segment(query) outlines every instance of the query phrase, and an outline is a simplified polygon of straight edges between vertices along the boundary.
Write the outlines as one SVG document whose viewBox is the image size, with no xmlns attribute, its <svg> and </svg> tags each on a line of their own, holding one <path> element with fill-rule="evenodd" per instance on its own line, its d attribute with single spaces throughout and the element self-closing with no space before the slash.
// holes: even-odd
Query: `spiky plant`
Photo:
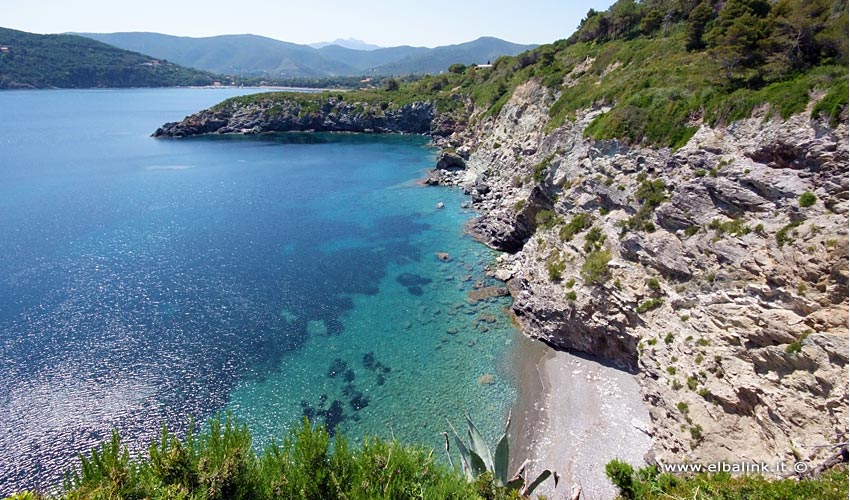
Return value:
<svg viewBox="0 0 850 500">
<path fill-rule="evenodd" d="M 490 450 L 483 437 L 470 418 L 466 415 L 467 429 L 470 444 L 466 447 L 451 422 L 447 420 L 460 455 L 462 470 L 470 482 L 488 472 L 492 474 L 496 481 L 497 485 L 518 492 L 522 497 L 527 497 L 545 480 L 552 476 L 557 488 L 559 478 L 558 474 L 547 469 L 541 472 L 534 480 L 529 483 L 526 477 L 526 469 L 531 460 L 526 459 L 511 478 L 508 474 L 509 454 L 508 432 L 512 418 L 509 412 L 504 432 L 497 444 L 494 455 Z M 451 457 L 449 434 L 443 431 L 446 452 L 451 466 L 455 467 Z"/>
</svg>

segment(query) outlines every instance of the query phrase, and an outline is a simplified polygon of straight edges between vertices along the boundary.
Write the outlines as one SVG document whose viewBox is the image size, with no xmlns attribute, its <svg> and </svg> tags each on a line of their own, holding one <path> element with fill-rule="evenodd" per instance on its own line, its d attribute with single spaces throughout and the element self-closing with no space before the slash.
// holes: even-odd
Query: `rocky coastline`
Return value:
<svg viewBox="0 0 850 500">
<path fill-rule="evenodd" d="M 471 116 L 474 125 L 434 141 L 445 150 L 427 183 L 459 186 L 472 196 L 473 206 L 483 214 L 469 223 L 469 232 L 483 243 L 503 251 L 493 275 L 505 280 L 514 300 L 513 309 L 526 334 L 555 346 L 599 356 L 637 375 L 650 416 L 653 447 L 646 457 L 648 462 L 805 462 L 809 471 L 847 452 L 848 377 L 848 135 L 846 121 L 835 128 L 809 117 L 817 95 L 807 111 L 784 120 L 762 114 L 717 129 L 703 125 L 685 146 L 675 151 L 585 139 L 583 130 L 604 108 L 587 109 L 559 129 L 545 130 L 553 95 L 533 79 L 520 86 L 496 117 Z M 608 255 L 598 280 L 588 280 L 587 263 L 591 253 Z"/>
<path fill-rule="evenodd" d="M 299 131 L 377 133 L 434 134 L 441 133 L 436 127 L 436 108 L 433 103 L 420 101 L 393 108 L 361 102 L 347 102 L 338 97 L 329 97 L 316 107 L 294 100 L 261 100 L 245 104 L 226 101 L 223 105 L 201 111 L 178 122 L 166 123 L 152 134 L 155 138 L 173 138 L 212 134 L 252 134 Z"/>
<path fill-rule="evenodd" d="M 582 131 L 605 107 L 586 109 L 553 131 L 545 128 L 555 96 L 534 78 L 519 86 L 497 115 L 488 116 L 468 103 L 465 117 L 440 114 L 433 103 L 415 102 L 391 110 L 332 98 L 311 112 L 297 102 L 224 107 L 204 111 L 156 130 L 155 137 L 180 137 L 202 134 L 320 131 L 430 134 L 442 151 L 426 183 L 462 187 L 481 216 L 469 222 L 468 232 L 488 246 L 503 251 L 492 273 L 505 282 L 514 300 L 513 311 L 526 334 L 558 348 L 583 352 L 599 357 L 635 375 L 651 419 L 652 450 L 644 458 L 650 462 L 805 462 L 809 472 L 848 451 L 848 133 L 846 120 L 835 127 L 810 117 L 810 109 L 784 120 L 761 111 L 750 118 L 719 127 L 702 126 L 683 148 L 674 150 L 587 139 Z"/>
</svg>

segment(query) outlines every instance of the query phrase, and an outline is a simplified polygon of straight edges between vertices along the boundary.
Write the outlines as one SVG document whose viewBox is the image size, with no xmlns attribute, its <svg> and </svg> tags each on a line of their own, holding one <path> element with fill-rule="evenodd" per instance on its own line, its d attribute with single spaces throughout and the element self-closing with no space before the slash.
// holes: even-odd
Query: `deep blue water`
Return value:
<svg viewBox="0 0 850 500">
<path fill-rule="evenodd" d="M 418 186 L 423 170 L 433 165 L 434 153 L 423 137 L 289 134 L 255 137 L 158 140 L 148 137 L 155 128 L 245 90 L 149 90 L 0 92 L 0 373 L 0 496 L 23 487 L 49 488 L 76 459 L 118 427 L 133 450 L 145 450 L 163 421 L 176 430 L 184 429 L 190 415 L 200 420 L 227 409 L 250 424 L 259 445 L 283 434 L 305 415 L 350 434 L 355 440 L 369 433 L 437 447 L 447 417 L 459 422 L 467 411 L 486 429 L 496 433 L 516 391 L 505 359 L 516 334 L 502 311 L 506 298 L 472 303 L 467 294 L 476 287 L 496 285 L 482 275 L 493 253 L 462 235 L 463 222 L 473 215 L 459 208 L 464 198 L 458 191 Z M 443 250 L 453 257 L 449 263 L 435 258 Z"/>
</svg>

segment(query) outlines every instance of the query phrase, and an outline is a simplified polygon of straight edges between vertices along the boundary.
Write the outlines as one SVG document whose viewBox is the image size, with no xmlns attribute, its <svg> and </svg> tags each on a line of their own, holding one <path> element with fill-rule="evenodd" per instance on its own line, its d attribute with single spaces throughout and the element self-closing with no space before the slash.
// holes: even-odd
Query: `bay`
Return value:
<svg viewBox="0 0 850 500">
<path fill-rule="evenodd" d="M 250 425 L 258 448 L 308 417 L 359 440 L 370 434 L 438 448 L 446 418 L 459 423 L 468 412 L 493 441 L 516 394 L 507 354 L 519 337 L 503 310 L 510 302 L 500 297 L 476 302 L 469 292 L 499 284 L 485 278 L 484 270 L 495 254 L 463 235 L 463 223 L 474 214 L 459 207 L 466 197 L 456 190 L 423 187 L 416 182 L 433 163 L 435 153 L 424 137 L 335 134 L 298 134 L 159 140 L 148 137 L 157 126 L 251 89 L 143 89 L 81 91 L 14 91 L 0 93 L 0 395 L 0 496 L 25 487 L 49 488 L 59 482 L 62 470 L 117 428 L 134 454 L 144 452 L 164 421 L 172 430 L 183 431 L 191 416 L 200 421 L 227 410 Z M 449 262 L 437 258 L 438 251 L 450 254 Z"/>
</svg>

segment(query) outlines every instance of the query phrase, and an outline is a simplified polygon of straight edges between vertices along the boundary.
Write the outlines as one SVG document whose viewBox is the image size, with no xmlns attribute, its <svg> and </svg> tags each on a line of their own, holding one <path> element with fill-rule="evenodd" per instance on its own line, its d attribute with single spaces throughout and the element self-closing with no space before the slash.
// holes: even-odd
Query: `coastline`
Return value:
<svg viewBox="0 0 850 500">
<path fill-rule="evenodd" d="M 650 424 L 648 411 L 643 402 L 635 375 L 606 365 L 592 358 L 554 349 L 544 343 L 526 338 L 528 342 L 519 343 L 513 358 L 519 393 L 514 407 L 511 440 L 512 456 L 511 473 L 528 457 L 531 461 L 528 477 L 535 477 L 543 468 L 557 471 L 561 478 L 557 490 L 549 479 L 534 492 L 552 499 L 569 499 L 575 487 L 580 487 L 582 499 L 613 499 L 617 490 L 605 475 L 605 464 L 616 457 L 638 467 L 645 465 L 644 456 L 650 449 L 652 441 L 647 432 Z"/>
</svg>

